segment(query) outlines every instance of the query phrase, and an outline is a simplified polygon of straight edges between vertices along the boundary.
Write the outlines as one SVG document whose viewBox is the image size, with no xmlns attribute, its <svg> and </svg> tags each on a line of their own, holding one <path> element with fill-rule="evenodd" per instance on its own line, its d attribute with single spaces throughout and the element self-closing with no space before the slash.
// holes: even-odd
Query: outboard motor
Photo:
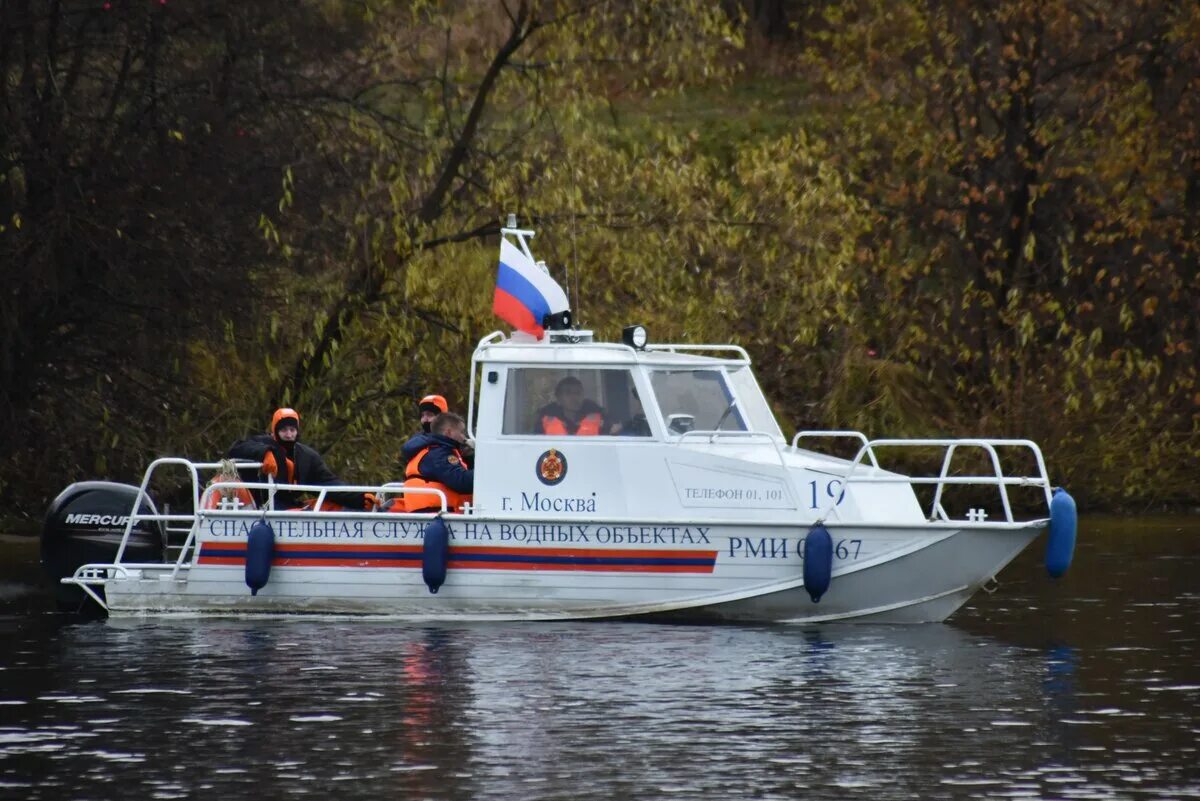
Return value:
<svg viewBox="0 0 1200 801">
<path fill-rule="evenodd" d="M 139 489 L 133 486 L 105 481 L 85 481 L 72 484 L 58 495 L 48 509 L 41 537 L 41 563 L 47 575 L 55 584 L 58 601 L 63 607 L 77 608 L 84 597 L 83 592 L 76 587 L 62 585 L 59 579 L 73 575 L 79 566 L 90 563 L 111 563 L 115 559 Z M 163 562 L 167 533 L 160 521 L 142 520 L 134 526 L 122 558 L 122 562 Z M 154 503 L 146 496 L 140 505 L 139 514 L 157 514 Z"/>
</svg>

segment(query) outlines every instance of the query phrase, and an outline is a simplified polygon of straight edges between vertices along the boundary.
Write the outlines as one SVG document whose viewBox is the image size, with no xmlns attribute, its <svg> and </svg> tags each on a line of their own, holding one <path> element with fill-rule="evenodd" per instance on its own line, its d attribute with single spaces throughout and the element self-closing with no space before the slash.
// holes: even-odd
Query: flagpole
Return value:
<svg viewBox="0 0 1200 801">
<path fill-rule="evenodd" d="M 554 279 L 545 262 L 534 259 L 527 241 L 535 235 L 534 230 L 518 228 L 515 214 L 508 213 L 507 225 L 501 228 L 500 258 L 496 289 L 493 300 L 493 311 L 517 329 L 541 338 L 547 329 L 565 330 L 573 327 L 569 295 Z"/>
<path fill-rule="evenodd" d="M 537 260 L 533 256 L 527 242 L 527 238 L 533 238 L 537 233 L 533 230 L 517 228 L 517 219 L 515 214 L 509 213 L 507 216 L 507 225 L 501 228 L 500 232 L 502 236 L 509 235 L 513 236 L 524 254 L 532 263 L 537 264 Z"/>
</svg>

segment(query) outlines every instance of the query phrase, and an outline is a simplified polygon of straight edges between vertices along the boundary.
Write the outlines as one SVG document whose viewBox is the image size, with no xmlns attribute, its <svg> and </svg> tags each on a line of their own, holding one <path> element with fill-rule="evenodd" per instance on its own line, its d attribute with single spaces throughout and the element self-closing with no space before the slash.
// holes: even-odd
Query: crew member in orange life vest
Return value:
<svg viewBox="0 0 1200 801">
<path fill-rule="evenodd" d="M 284 407 L 274 411 L 268 432 L 236 442 L 229 450 L 228 457 L 263 462 L 261 471 L 264 476 L 273 476 L 277 482 L 287 484 L 338 485 L 342 483 L 326 465 L 316 450 L 298 441 L 300 415 L 293 409 Z M 327 498 L 334 503 L 357 509 L 370 508 L 374 503 L 374 497 L 370 493 L 328 493 Z M 275 494 L 275 507 L 283 509 L 299 507 L 303 501 L 301 492 L 280 491 Z M 264 491 L 256 491 L 260 505 L 268 494 Z M 255 480 L 253 476 L 243 476 L 248 481 Z"/>
<path fill-rule="evenodd" d="M 569 435 L 592 436 L 607 432 L 603 409 L 591 400 L 585 399 L 582 382 L 577 377 L 567 376 L 559 381 L 555 389 L 555 401 L 543 407 L 538 413 L 541 433 L 553 435 Z"/>
<path fill-rule="evenodd" d="M 466 438 L 466 424 L 462 417 L 452 413 L 441 413 L 431 423 L 431 433 L 414 436 L 402 446 L 401 457 L 405 464 L 405 488 L 422 487 L 441 490 L 446 495 L 448 510 L 460 511 L 464 503 L 470 502 L 473 489 L 473 471 L 465 466 L 462 451 Z M 436 496 L 421 494 L 404 495 L 406 512 L 434 511 L 440 508 L 440 501 Z"/>
<path fill-rule="evenodd" d="M 414 436 L 431 433 L 431 422 L 440 414 L 449 412 L 448 403 L 442 395 L 430 394 L 422 398 L 418 404 L 419 417 L 421 428 Z M 468 468 L 472 468 L 474 457 L 474 449 L 472 441 L 467 441 L 460 449 L 464 464 Z"/>
</svg>

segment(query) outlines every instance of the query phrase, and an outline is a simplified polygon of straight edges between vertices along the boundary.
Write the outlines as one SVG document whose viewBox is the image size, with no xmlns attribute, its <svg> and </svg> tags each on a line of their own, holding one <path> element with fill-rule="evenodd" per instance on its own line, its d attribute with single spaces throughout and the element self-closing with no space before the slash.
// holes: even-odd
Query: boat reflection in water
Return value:
<svg viewBox="0 0 1200 801">
<path fill-rule="evenodd" d="M 280 620 L 120 619 L 61 628 L 43 642 L 16 633 L 0 662 L 5 679 L 0 736 L 0 781 L 26 799 L 83 797 L 99 786 L 119 786 L 131 796 L 251 798 L 268 785 L 283 795 L 351 793 L 357 798 L 473 798 L 792 797 L 805 790 L 842 798 L 956 798 L 973 795 L 1091 798 L 1121 797 L 1132 780 L 1172 798 L 1187 797 L 1195 751 L 1196 698 L 1181 691 L 1196 656 L 1193 645 L 1157 652 L 1155 674 L 1133 684 L 1141 653 L 1106 650 L 1086 641 L 1042 641 L 1030 612 L 1009 635 L 967 631 L 986 622 L 969 608 L 963 626 L 696 627 L 619 623 L 540 623 L 411 627 L 389 622 L 300 619 Z"/>
<path fill-rule="evenodd" d="M 819 629 L 675 627 L 630 624 L 404 628 L 389 624 L 314 622 L 169 622 L 146 625 L 110 620 L 106 628 L 133 626 L 141 642 L 188 642 L 183 651 L 203 659 L 206 691 L 173 699 L 182 709 L 141 710 L 139 715 L 173 715 L 191 726 L 189 747 L 220 755 L 222 778 L 214 787 L 271 777 L 316 783 L 350 780 L 376 794 L 402 792 L 444 797 L 586 796 L 589 787 L 597 798 L 673 787 L 686 795 L 734 792 L 772 793 L 805 785 L 921 791 L 944 781 L 980 782 L 979 769 L 1003 752 L 1018 761 L 1041 760 L 1072 745 L 1043 740 L 1073 733 L 1055 720 L 1074 709 L 1073 685 L 1061 672 L 1061 652 L 1014 660 L 1013 647 L 950 627 L 829 626 Z"/>
<path fill-rule="evenodd" d="M 539 700 L 536 719 L 524 728 L 482 727 L 477 753 L 487 763 L 511 754 L 532 764 L 532 773 L 551 773 L 566 763 L 583 782 L 605 782 L 613 740 L 621 741 L 623 753 L 635 755 L 636 772 L 654 771 L 659 787 L 697 796 L 737 792 L 753 795 L 790 792 L 805 787 L 863 788 L 875 797 L 917 797 L 948 782 L 975 783 L 1000 752 L 1037 765 L 1055 749 L 1029 749 L 1027 742 L 1014 748 L 1013 732 L 1068 735 L 1069 729 L 1055 726 L 1055 716 L 1075 705 L 1070 681 L 1047 682 L 1040 659 L 1013 661 L 1010 647 L 945 626 L 917 628 L 836 626 L 802 631 L 720 629 L 673 629 L 665 641 L 630 657 L 625 632 L 598 632 L 587 653 L 598 658 L 590 662 L 566 637 L 559 648 L 537 649 L 515 664 L 500 658 L 502 646 L 473 653 L 475 704 L 486 710 L 510 705 L 521 676 Z"/>
<path fill-rule="evenodd" d="M 415 627 L 393 622 L 303 618 L 249 619 L 114 618 L 86 625 L 60 625 L 52 615 L 23 615 L 12 605 L 0 610 L 0 786 L 13 798 L 178 797 L 261 798 L 265 786 L 275 795 L 450 798 L 938 798 L 986 797 L 1100 799 L 1197 797 L 1200 633 L 1194 612 L 1200 597 L 1200 528 L 1134 526 L 1126 519 L 1084 542 L 1080 570 L 1066 584 L 1035 576 L 1037 554 L 1027 551 L 996 593 L 962 610 L 951 626 L 850 625 L 743 627 L 611 623 L 464 624 Z"/>
</svg>

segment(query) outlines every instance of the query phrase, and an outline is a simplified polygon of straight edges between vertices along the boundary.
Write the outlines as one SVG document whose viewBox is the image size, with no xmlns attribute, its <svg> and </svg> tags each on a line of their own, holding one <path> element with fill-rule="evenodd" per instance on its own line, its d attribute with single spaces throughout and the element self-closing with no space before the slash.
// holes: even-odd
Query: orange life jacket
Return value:
<svg viewBox="0 0 1200 801">
<path fill-rule="evenodd" d="M 236 509 L 255 509 L 256 505 L 250 492 L 245 487 L 233 488 L 218 488 L 210 493 L 203 508 L 212 510 L 226 508 L 230 505 L 225 501 L 237 501 L 234 505 Z M 226 478 L 218 476 L 212 480 L 212 484 L 235 482 L 241 480 L 236 478 Z"/>
<path fill-rule="evenodd" d="M 447 510 L 453 512 L 461 511 L 464 504 L 472 501 L 472 495 L 457 492 L 442 483 L 426 479 L 420 474 L 419 467 L 421 460 L 429 451 L 431 447 L 426 447 L 415 455 L 406 466 L 404 487 L 409 488 L 425 488 L 441 490 L 446 495 Z M 440 503 L 436 496 L 415 493 L 411 495 L 406 494 L 397 499 L 402 502 L 403 510 L 408 512 L 427 511 L 440 508 Z M 462 463 L 462 454 L 455 448 L 454 454 Z M 392 511 L 402 511 L 394 507 Z"/>
<path fill-rule="evenodd" d="M 601 413 L 593 413 L 584 417 L 580 422 L 575 435 L 580 436 L 593 436 L 601 434 L 603 419 Z M 564 436 L 569 435 L 565 422 L 557 417 L 547 415 L 542 417 L 542 427 L 545 434 Z"/>
<path fill-rule="evenodd" d="M 304 501 L 301 506 L 288 509 L 288 511 L 355 511 L 355 510 L 332 501 L 327 498 L 318 506 L 316 498 L 309 498 Z"/>
</svg>

